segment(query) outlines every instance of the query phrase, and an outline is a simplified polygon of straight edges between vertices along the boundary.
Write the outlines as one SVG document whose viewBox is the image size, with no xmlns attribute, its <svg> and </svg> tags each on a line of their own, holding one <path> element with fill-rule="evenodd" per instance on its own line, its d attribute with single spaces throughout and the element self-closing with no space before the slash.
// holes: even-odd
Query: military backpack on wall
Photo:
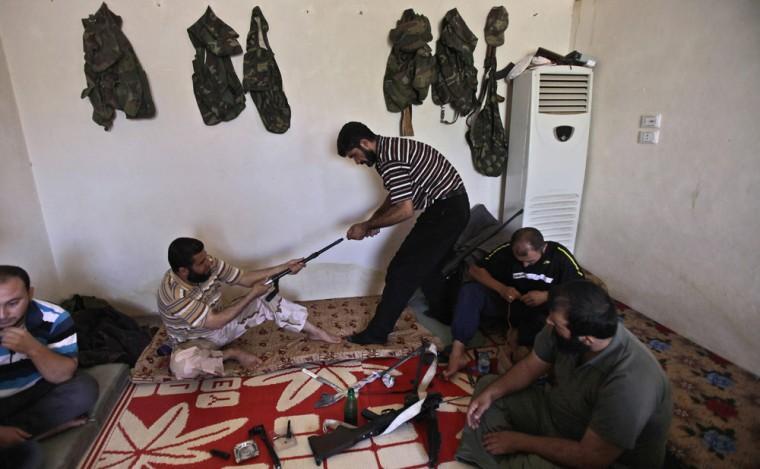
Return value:
<svg viewBox="0 0 760 469">
<path fill-rule="evenodd" d="M 504 7 L 495 7 L 489 12 L 485 29 L 486 41 L 488 45 L 484 67 L 484 73 L 479 97 L 476 109 L 467 119 L 468 130 L 466 136 L 470 148 L 475 169 L 483 175 L 496 177 L 502 175 L 506 167 L 508 152 L 508 143 L 507 134 L 500 116 L 499 105 L 505 99 L 497 94 L 497 70 L 495 49 L 504 42 L 503 33 L 508 24 L 508 15 Z"/>
<path fill-rule="evenodd" d="M 429 20 L 423 15 L 416 14 L 413 9 L 406 9 L 397 23 L 395 28 L 390 31 L 389 38 L 393 45 L 387 63 L 383 83 L 383 89 L 386 106 L 389 112 L 402 112 L 401 131 L 401 136 L 409 136 L 413 135 L 411 119 L 411 106 L 421 104 L 427 96 L 429 87 L 433 79 L 435 71 L 435 60 L 430 47 L 426 44 L 433 39 Z"/>
<path fill-rule="evenodd" d="M 289 129 L 291 118 L 291 109 L 283 90 L 281 74 L 268 40 L 269 25 L 260 8 L 256 6 L 252 13 L 250 28 L 247 38 L 247 50 L 244 57 L 243 88 L 250 93 L 266 129 L 274 133 L 284 133 Z M 260 32 L 266 48 L 262 47 L 259 40 Z"/>
<path fill-rule="evenodd" d="M 460 115 L 468 115 L 473 109 L 477 102 L 476 96 L 478 81 L 473 55 L 478 39 L 467 26 L 457 9 L 453 8 L 447 12 L 442 21 L 440 36 L 436 44 L 436 72 L 434 81 L 432 85 L 432 98 L 434 103 L 441 106 L 441 123 L 453 124 Z M 455 112 L 453 121 L 444 121 L 444 107 L 447 103 Z"/>
<path fill-rule="evenodd" d="M 238 116 L 245 107 L 245 94 L 239 79 L 234 70 L 230 56 L 242 53 L 242 49 L 237 39 L 238 35 L 234 30 L 216 16 L 209 6 L 203 16 L 187 30 L 196 52 L 193 62 L 193 90 L 205 125 L 212 125 L 231 120 Z"/>
</svg>

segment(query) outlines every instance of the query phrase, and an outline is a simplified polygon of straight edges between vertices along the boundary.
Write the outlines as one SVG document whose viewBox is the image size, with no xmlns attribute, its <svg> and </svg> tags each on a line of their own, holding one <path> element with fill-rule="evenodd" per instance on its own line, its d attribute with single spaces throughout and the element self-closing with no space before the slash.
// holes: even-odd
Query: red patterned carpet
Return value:
<svg viewBox="0 0 760 469">
<path fill-rule="evenodd" d="M 284 468 L 316 467 L 306 437 L 320 432 L 324 418 L 342 419 L 342 404 L 315 410 L 314 404 L 329 388 L 309 379 L 297 368 L 279 369 L 301 363 L 350 358 L 354 360 L 331 366 L 310 366 L 323 377 L 350 385 L 372 371 L 389 365 L 394 360 L 375 357 L 404 354 L 416 347 L 429 333 L 416 323 L 411 313 L 405 313 L 389 347 L 345 349 L 320 345 L 314 351 L 301 341 L 275 334 L 265 335 L 274 342 L 250 340 L 252 349 L 277 350 L 271 357 L 261 352 L 274 373 L 248 377 L 235 368 L 226 371 L 240 376 L 194 382 L 167 382 L 166 364 L 148 349 L 134 377 L 154 383 L 131 385 L 82 464 L 85 468 L 154 467 L 271 467 L 267 453 L 240 465 L 211 456 L 208 450 L 215 448 L 231 453 L 233 445 L 247 439 L 248 429 L 262 423 L 269 432 L 283 430 L 289 418 L 300 444 L 281 453 Z M 618 308 L 626 326 L 648 346 L 664 368 L 672 383 L 674 414 L 668 441 L 668 468 L 760 468 L 760 380 L 756 377 L 619 302 Z M 359 446 L 326 462 L 326 468 L 424 467 L 427 460 L 422 424 L 417 424 Z M 377 298 L 354 298 L 311 302 L 310 313 L 322 326 L 332 330 L 355 330 L 365 324 Z M 443 440 L 439 467 L 460 467 L 453 460 L 469 397 L 443 405 L 438 413 Z M 359 395 L 359 409 L 401 405 L 403 393 L 391 394 L 377 381 Z M 464 374 L 451 383 L 435 379 L 431 390 L 443 393 L 444 399 L 470 395 L 472 388 Z M 394 391 L 407 391 L 416 369 L 416 359 L 403 366 Z"/>
<path fill-rule="evenodd" d="M 118 468 L 127 467 L 174 468 L 178 467 L 219 468 L 224 467 L 269 468 L 271 460 L 263 444 L 256 439 L 262 454 L 237 466 L 233 458 L 227 461 L 210 455 L 209 450 L 216 449 L 231 453 L 234 445 L 247 439 L 248 429 L 262 423 L 271 437 L 273 430 L 284 432 L 289 419 L 297 439 L 297 446 L 280 451 L 279 455 L 284 469 L 316 467 L 307 442 L 308 436 L 321 433 L 322 421 L 327 418 L 343 420 L 343 401 L 327 408 L 315 409 L 314 405 L 323 392 L 332 392 L 330 388 L 310 379 L 297 368 L 249 378 L 241 377 L 220 378 L 197 381 L 130 385 L 82 464 L 81 468 Z M 351 468 L 427 467 L 425 423 L 407 423 L 391 434 L 365 441 L 346 452 L 328 459 L 322 465 L 327 469 Z M 439 468 L 467 467 L 453 461 L 472 388 L 465 374 L 450 382 L 434 379 L 429 391 L 443 393 L 444 400 L 462 396 L 462 399 L 442 404 L 438 413 L 442 442 Z M 419 360 L 415 358 L 400 367 L 394 387 L 388 390 L 379 380 L 365 387 L 359 395 L 359 409 L 368 408 L 378 411 L 385 408 L 401 406 L 405 392 L 410 391 Z M 351 385 L 371 372 L 388 367 L 395 359 L 372 359 L 364 362 L 348 361 L 329 366 L 309 366 L 315 373 L 341 385 Z"/>
</svg>

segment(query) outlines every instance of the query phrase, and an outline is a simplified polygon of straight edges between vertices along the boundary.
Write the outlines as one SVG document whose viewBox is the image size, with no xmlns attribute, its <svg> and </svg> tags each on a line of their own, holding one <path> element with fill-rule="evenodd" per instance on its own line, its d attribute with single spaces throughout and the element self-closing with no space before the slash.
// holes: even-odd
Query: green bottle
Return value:
<svg viewBox="0 0 760 469">
<path fill-rule="evenodd" d="M 349 424 L 353 425 L 357 425 L 358 421 L 358 414 L 357 401 L 354 389 L 349 387 L 348 392 L 346 399 L 344 410 L 344 421 Z"/>
</svg>

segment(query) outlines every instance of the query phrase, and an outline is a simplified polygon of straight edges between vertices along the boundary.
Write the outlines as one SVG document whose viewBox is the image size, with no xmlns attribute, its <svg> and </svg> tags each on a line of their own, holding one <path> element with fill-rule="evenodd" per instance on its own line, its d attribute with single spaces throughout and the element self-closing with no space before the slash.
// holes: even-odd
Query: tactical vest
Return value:
<svg viewBox="0 0 760 469">
<path fill-rule="evenodd" d="M 123 110 L 128 119 L 154 117 L 155 109 L 146 75 L 128 39 L 121 30 L 122 18 L 109 10 L 104 2 L 96 13 L 82 20 L 84 28 L 83 45 L 85 62 L 84 69 L 87 86 L 81 93 L 81 98 L 88 97 L 93 107 L 92 119 L 107 130 L 112 127 L 116 109 Z"/>
<path fill-rule="evenodd" d="M 383 84 L 383 89 L 386 106 L 389 112 L 402 112 L 401 136 L 413 136 L 413 130 L 411 122 L 411 105 L 420 105 L 427 96 L 429 87 L 433 79 L 435 71 L 435 59 L 432 55 L 432 49 L 426 44 L 433 39 L 430 24 L 426 16 L 416 14 L 413 9 L 407 9 L 403 13 L 395 28 L 390 31 L 389 36 L 392 45 L 392 49 L 388 58 Z"/>
<path fill-rule="evenodd" d="M 260 8 L 256 6 L 253 10 L 251 19 L 250 28 L 247 38 L 247 50 L 244 57 L 243 88 L 250 93 L 265 127 L 269 131 L 275 133 L 284 133 L 289 129 L 291 118 L 291 109 L 283 90 L 281 74 L 268 40 L 269 25 Z M 260 31 L 266 48 L 262 47 L 259 41 Z"/>
<path fill-rule="evenodd" d="M 468 115 L 473 109 L 477 101 L 476 96 L 478 82 L 476 69 L 474 65 L 473 52 L 477 44 L 478 39 L 467 26 L 457 9 L 453 8 L 447 12 L 442 21 L 440 36 L 436 44 L 436 72 L 434 81 L 432 85 L 432 98 L 434 103 L 441 106 L 441 115 L 440 119 L 442 123 L 453 124 L 460 115 Z M 447 103 L 454 111 L 454 117 L 452 121 L 445 121 L 444 116 L 444 107 Z"/>
<path fill-rule="evenodd" d="M 197 103 L 205 125 L 212 125 L 231 120 L 238 116 L 245 107 L 245 96 L 244 91 L 232 65 L 231 56 L 242 53 L 242 49 L 237 39 L 239 35 L 230 27 L 216 16 L 209 6 L 203 16 L 187 30 L 196 52 L 193 62 L 193 88 Z"/>
</svg>

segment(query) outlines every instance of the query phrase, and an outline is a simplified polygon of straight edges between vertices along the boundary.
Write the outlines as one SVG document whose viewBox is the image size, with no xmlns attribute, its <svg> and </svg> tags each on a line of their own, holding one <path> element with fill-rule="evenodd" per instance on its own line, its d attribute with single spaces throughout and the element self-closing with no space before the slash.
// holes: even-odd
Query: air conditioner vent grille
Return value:
<svg viewBox="0 0 760 469">
<path fill-rule="evenodd" d="M 530 220 L 526 220 L 527 223 L 541 231 L 545 239 L 555 241 L 567 246 L 574 245 L 579 210 L 580 196 L 575 193 L 557 194 L 532 197 L 526 204 L 526 212 L 530 213 Z"/>
<path fill-rule="evenodd" d="M 548 114 L 576 114 L 585 113 L 589 112 L 588 105 L 590 76 L 586 74 L 573 74 L 543 73 L 540 75 L 539 94 L 539 113 Z"/>
</svg>

